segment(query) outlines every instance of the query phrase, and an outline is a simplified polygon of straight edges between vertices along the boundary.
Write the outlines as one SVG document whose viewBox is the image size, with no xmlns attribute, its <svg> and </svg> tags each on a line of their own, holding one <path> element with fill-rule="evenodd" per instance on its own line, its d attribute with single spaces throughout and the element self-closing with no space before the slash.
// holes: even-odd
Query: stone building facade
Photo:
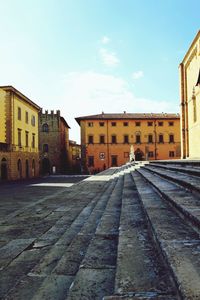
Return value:
<svg viewBox="0 0 200 300">
<path fill-rule="evenodd" d="M 40 107 L 12 86 L 1 86 L 0 89 L 0 181 L 5 180 L 15 180 L 35 177 L 39 176 L 39 163 L 38 140 L 38 115 Z"/>
<path fill-rule="evenodd" d="M 199 137 L 200 135 L 200 117 L 199 113 L 200 109 L 200 30 L 194 39 L 185 56 L 179 67 L 180 75 L 180 93 L 181 115 L 181 146 L 182 151 L 181 156 L 183 158 L 191 158 L 193 159 L 200 158 L 200 141 Z"/>
<path fill-rule="evenodd" d="M 39 138 L 40 160 L 40 168 L 41 174 L 46 174 L 59 173 L 63 174 L 68 173 L 69 169 L 69 126 L 63 117 L 60 116 L 60 112 L 58 109 L 55 113 L 53 110 L 49 113 L 47 109 L 44 114 L 41 110 L 39 117 Z"/>
<path fill-rule="evenodd" d="M 179 114 L 167 114 L 163 113 L 159 114 L 137 113 L 128 113 L 124 112 L 123 114 L 107 114 L 103 113 L 98 115 L 85 116 L 76 118 L 81 130 L 82 164 L 85 171 L 89 170 L 91 173 L 105 169 L 114 166 L 119 166 L 128 162 L 130 158 L 130 153 L 133 152 L 136 160 L 157 160 L 176 159 L 180 158 L 180 118 Z"/>
</svg>

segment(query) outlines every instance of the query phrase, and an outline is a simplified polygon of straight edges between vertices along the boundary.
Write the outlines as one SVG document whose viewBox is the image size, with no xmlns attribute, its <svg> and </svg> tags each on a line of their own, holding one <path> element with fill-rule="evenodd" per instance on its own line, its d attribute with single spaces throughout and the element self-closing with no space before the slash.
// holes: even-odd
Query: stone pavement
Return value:
<svg viewBox="0 0 200 300">
<path fill-rule="evenodd" d="M 101 173 L 87 178 L 57 177 L 46 178 L 43 182 L 21 183 L 9 184 L 0 186 L 0 299 L 32 299 L 36 300 L 49 299 L 68 299 L 72 300 L 101 299 L 109 300 L 126 299 L 160 299 L 164 300 L 187 299 L 200 299 L 200 248 L 199 229 L 200 223 L 199 180 L 200 168 L 196 162 L 184 165 L 179 161 L 170 163 L 163 162 L 147 164 L 131 164 L 117 168 L 112 168 Z"/>
</svg>

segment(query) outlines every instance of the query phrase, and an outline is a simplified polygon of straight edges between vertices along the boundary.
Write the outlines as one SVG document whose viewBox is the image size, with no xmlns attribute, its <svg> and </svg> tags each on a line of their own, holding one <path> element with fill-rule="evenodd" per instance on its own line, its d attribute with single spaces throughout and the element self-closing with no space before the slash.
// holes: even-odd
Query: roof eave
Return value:
<svg viewBox="0 0 200 300">
<path fill-rule="evenodd" d="M 34 107 L 39 111 L 41 110 L 41 107 L 39 106 L 23 94 L 18 90 L 12 86 L 0 86 L 0 88 L 1 88 L 6 91 L 10 91 L 16 94 L 17 95 L 26 102 L 30 104 L 30 105 Z"/>
</svg>

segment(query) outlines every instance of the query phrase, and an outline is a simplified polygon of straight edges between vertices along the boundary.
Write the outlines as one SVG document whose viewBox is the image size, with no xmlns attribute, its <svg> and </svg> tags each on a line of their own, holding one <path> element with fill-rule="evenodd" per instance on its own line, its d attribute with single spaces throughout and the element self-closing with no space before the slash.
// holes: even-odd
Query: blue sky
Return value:
<svg viewBox="0 0 200 300">
<path fill-rule="evenodd" d="M 200 28 L 200 1 L 192 0 L 159 0 L 66 0 L 0 0 L 1 13 L 0 22 L 0 85 L 13 85 L 32 100 L 45 109 L 60 109 L 62 115 L 70 125 L 70 138 L 79 142 L 79 127 L 74 120 L 74 117 L 105 112 L 179 112 L 179 82 L 178 65 L 182 60 L 189 46 Z"/>
</svg>

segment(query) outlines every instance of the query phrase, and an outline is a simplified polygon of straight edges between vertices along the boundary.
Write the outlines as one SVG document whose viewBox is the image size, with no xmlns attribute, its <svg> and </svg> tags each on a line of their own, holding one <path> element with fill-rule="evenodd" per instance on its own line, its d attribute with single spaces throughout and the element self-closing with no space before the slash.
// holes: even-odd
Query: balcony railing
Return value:
<svg viewBox="0 0 200 300">
<path fill-rule="evenodd" d="M 16 152 L 14 151 L 29 152 L 38 152 L 38 148 L 26 147 L 24 146 L 14 145 L 10 148 L 13 149 L 10 151 Z"/>
</svg>

